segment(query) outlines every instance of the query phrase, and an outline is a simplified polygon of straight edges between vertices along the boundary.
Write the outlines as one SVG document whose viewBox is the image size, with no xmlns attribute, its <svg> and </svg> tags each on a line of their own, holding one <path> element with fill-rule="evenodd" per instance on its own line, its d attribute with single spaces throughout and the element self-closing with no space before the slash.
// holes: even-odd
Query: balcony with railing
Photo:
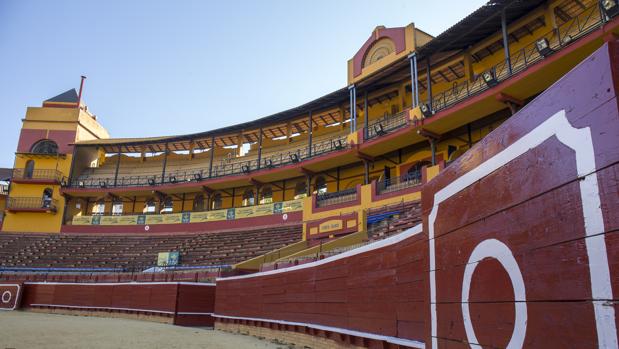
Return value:
<svg viewBox="0 0 619 349">
<path fill-rule="evenodd" d="M 324 207 L 338 204 L 345 203 L 357 200 L 358 193 L 357 188 L 352 188 L 350 189 L 342 190 L 337 192 L 327 193 L 320 193 L 316 195 L 316 207 Z"/>
<path fill-rule="evenodd" d="M 422 180 L 421 173 L 416 173 L 412 174 L 407 174 L 403 176 L 397 177 L 393 177 L 386 179 L 381 180 L 376 183 L 377 194 L 382 194 L 394 192 L 413 187 L 418 186 L 422 184 Z"/>
<path fill-rule="evenodd" d="M 11 212 L 51 212 L 55 213 L 57 210 L 58 202 L 56 199 L 37 197 L 12 197 L 8 199 L 6 205 L 6 209 Z"/>
<path fill-rule="evenodd" d="M 568 20 L 556 28 L 537 38 L 533 42 L 510 54 L 510 62 L 502 61 L 481 74 L 475 76 L 473 80 L 456 83 L 449 89 L 435 94 L 432 99 L 432 111 L 437 112 L 450 107 L 469 98 L 479 94 L 538 63 L 546 57 L 556 53 L 597 28 L 603 23 L 597 3 L 584 9 L 576 16 Z M 548 45 L 547 50 L 543 47 L 537 47 L 537 42 L 545 38 Z"/>
<path fill-rule="evenodd" d="M 212 170 L 207 167 L 188 170 L 178 170 L 168 171 L 162 176 L 163 171 L 157 174 L 149 173 L 128 176 L 120 174 L 117 178 L 107 175 L 100 176 L 94 171 L 87 172 L 72 180 L 69 186 L 77 188 L 98 188 L 155 186 L 165 184 L 173 184 L 187 182 L 198 182 L 210 178 L 217 178 L 234 175 L 245 174 L 261 169 L 271 169 L 308 160 L 321 155 L 345 149 L 347 145 L 346 135 L 339 135 L 334 137 L 317 141 L 312 144 L 311 149 L 308 143 L 303 143 L 289 150 L 270 153 L 265 150 L 261 157 L 259 164 L 257 156 L 226 159 L 220 159 L 214 162 Z"/>
<path fill-rule="evenodd" d="M 391 115 L 387 115 L 369 123 L 368 127 L 364 131 L 366 141 L 394 132 L 408 125 L 408 109 L 401 112 Z"/>
<path fill-rule="evenodd" d="M 57 184 L 61 182 L 63 178 L 63 174 L 59 171 L 54 169 L 36 169 L 32 170 L 20 169 L 13 169 L 12 177 L 11 180 L 16 183 L 34 182 L 38 183 L 42 183 Z"/>
</svg>

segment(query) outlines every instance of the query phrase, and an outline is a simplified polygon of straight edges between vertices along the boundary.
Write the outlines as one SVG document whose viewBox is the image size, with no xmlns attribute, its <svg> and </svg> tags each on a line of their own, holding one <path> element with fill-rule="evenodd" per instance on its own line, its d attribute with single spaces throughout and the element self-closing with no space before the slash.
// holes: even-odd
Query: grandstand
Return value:
<svg viewBox="0 0 619 349">
<path fill-rule="evenodd" d="M 347 85 L 297 107 L 241 124 L 191 134 L 142 138 L 111 138 L 101 122 L 81 100 L 83 90 L 69 90 L 26 110 L 6 198 L 0 235 L 0 280 L 25 295 L 21 307 L 40 311 L 129 313 L 185 325 L 203 325 L 310 346 L 411 347 L 467 346 L 514 347 L 510 334 L 530 347 L 572 346 L 617 348 L 615 316 L 617 248 L 616 231 L 616 162 L 617 109 L 616 96 L 619 49 L 619 5 L 612 1 L 576 0 L 490 1 L 435 38 L 412 24 L 393 28 L 377 26 L 347 64 Z"/>
</svg>

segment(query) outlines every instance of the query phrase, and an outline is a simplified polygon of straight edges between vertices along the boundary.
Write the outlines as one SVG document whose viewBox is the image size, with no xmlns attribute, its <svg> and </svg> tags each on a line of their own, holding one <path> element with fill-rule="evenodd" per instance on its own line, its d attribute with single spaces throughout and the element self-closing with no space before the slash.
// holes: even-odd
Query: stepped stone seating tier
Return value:
<svg viewBox="0 0 619 349">
<path fill-rule="evenodd" d="M 129 270 L 154 266 L 159 252 L 180 251 L 180 264 L 184 266 L 218 266 L 235 264 L 301 240 L 302 225 L 284 225 L 286 226 L 266 227 L 249 230 L 180 235 L 154 236 L 121 236 L 66 234 L 55 235 L 29 234 L 0 234 L 0 267 L 65 268 L 115 268 Z"/>
</svg>

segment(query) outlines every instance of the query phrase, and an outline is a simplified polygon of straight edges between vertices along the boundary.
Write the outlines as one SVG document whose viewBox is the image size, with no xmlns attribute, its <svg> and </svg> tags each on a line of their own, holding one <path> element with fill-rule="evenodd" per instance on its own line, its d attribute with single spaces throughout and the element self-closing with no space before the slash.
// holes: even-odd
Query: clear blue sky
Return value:
<svg viewBox="0 0 619 349">
<path fill-rule="evenodd" d="M 83 99 L 114 137 L 155 136 L 198 132 L 254 119 L 296 106 L 344 86 L 346 82 L 346 63 L 364 42 L 376 25 L 403 26 L 411 22 L 432 35 L 437 35 L 483 4 L 482 0 L 423 1 L 419 0 L 386 0 L 238 1 L 54 1 L 0 0 L 0 167 L 12 167 L 20 128 L 27 106 L 40 106 L 42 101 L 71 88 L 78 88 L 80 75 L 87 75 Z"/>
</svg>

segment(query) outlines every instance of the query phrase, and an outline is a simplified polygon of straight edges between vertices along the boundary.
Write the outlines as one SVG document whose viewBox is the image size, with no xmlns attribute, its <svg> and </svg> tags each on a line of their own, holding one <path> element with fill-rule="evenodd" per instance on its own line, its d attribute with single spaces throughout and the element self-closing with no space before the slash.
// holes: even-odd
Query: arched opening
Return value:
<svg viewBox="0 0 619 349">
<path fill-rule="evenodd" d="M 217 210 L 222 208 L 222 195 L 219 193 L 217 193 L 213 195 L 212 204 L 212 206 L 211 206 L 213 210 Z"/>
<path fill-rule="evenodd" d="M 326 181 L 324 177 L 320 176 L 316 178 L 315 183 L 315 193 L 318 194 L 323 194 L 328 192 Z"/>
<path fill-rule="evenodd" d="M 92 209 L 92 214 L 95 215 L 103 215 L 105 211 L 105 203 L 104 199 L 100 199 L 94 203 Z"/>
<path fill-rule="evenodd" d="M 295 201 L 297 199 L 303 198 L 307 196 L 307 190 L 306 186 L 307 186 L 305 181 L 299 181 L 301 182 L 297 182 L 295 186 L 295 193 L 294 197 Z"/>
<path fill-rule="evenodd" d="M 251 206 L 255 204 L 254 192 L 252 189 L 248 189 L 243 193 L 242 206 Z"/>
<path fill-rule="evenodd" d="M 272 196 L 273 196 L 272 188 L 269 186 L 267 186 L 263 188 L 262 187 L 261 194 L 260 204 L 268 204 L 273 202 Z"/>
<path fill-rule="evenodd" d="M 193 201 L 193 205 L 192 210 L 197 212 L 202 211 L 204 211 L 205 207 L 205 203 L 204 196 L 201 194 L 197 194 L 199 195 L 196 195 Z"/>
<path fill-rule="evenodd" d="M 431 162 L 427 161 L 420 161 L 415 164 L 409 168 L 403 180 L 408 181 L 412 181 L 421 182 L 422 180 L 422 168 L 425 166 L 431 166 Z"/>
<path fill-rule="evenodd" d="M 163 206 L 161 210 L 160 211 L 161 214 L 173 213 L 173 202 L 172 197 L 168 196 L 164 198 L 163 202 Z"/>
<path fill-rule="evenodd" d="M 52 203 L 53 191 L 51 188 L 47 188 L 43 190 L 42 203 L 43 208 L 50 208 Z"/>
<path fill-rule="evenodd" d="M 33 145 L 31 149 L 31 153 L 38 154 L 58 154 L 58 145 L 54 141 L 46 139 L 37 142 Z"/>
<path fill-rule="evenodd" d="M 123 214 L 124 205 L 122 201 L 123 200 L 117 199 L 113 201 L 112 206 L 112 215 L 115 216 L 119 216 Z"/>
<path fill-rule="evenodd" d="M 25 165 L 24 174 L 24 178 L 29 179 L 31 179 L 33 176 L 35 164 L 34 160 L 28 160 Z"/>
<path fill-rule="evenodd" d="M 156 209 L 155 200 L 151 198 L 146 201 L 144 206 L 143 213 L 148 214 L 152 214 L 156 212 Z"/>
</svg>

